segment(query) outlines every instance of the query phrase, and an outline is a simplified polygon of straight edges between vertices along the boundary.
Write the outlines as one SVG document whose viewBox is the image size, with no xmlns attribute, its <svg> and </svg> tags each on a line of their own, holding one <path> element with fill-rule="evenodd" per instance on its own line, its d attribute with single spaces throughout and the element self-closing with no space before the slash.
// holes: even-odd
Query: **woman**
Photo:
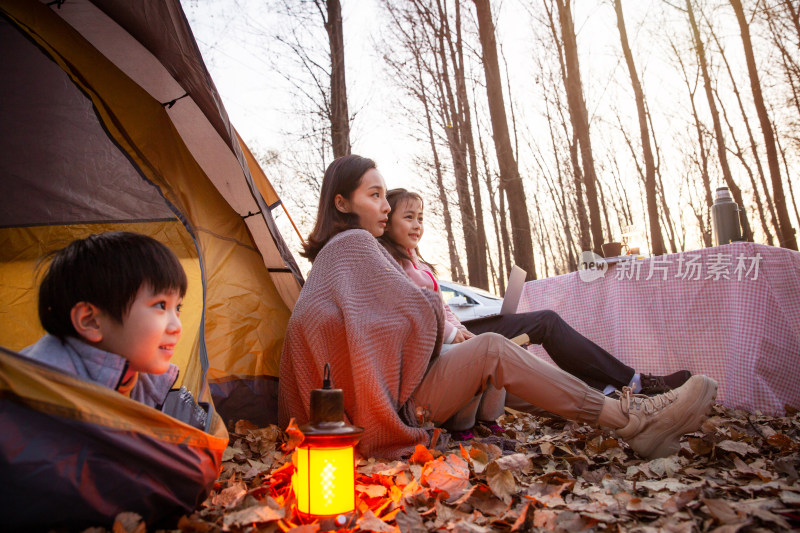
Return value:
<svg viewBox="0 0 800 533">
<path fill-rule="evenodd" d="M 353 155 L 334 160 L 325 172 L 316 222 L 303 254 L 314 263 L 287 326 L 280 371 L 280 423 L 286 425 L 292 416 L 301 424 L 309 420 L 310 391 L 321 386 L 323 364 L 331 362 L 333 382 L 344 391 L 346 413 L 351 422 L 365 429 L 359 448 L 363 455 L 399 458 L 427 439 L 427 432 L 417 425 L 417 411 L 429 412 L 433 422 L 442 423 L 468 405 L 491 384 L 535 406 L 572 420 L 610 427 L 640 455 L 647 458 L 662 457 L 678 451 L 681 436 L 700 427 L 716 396 L 716 382 L 704 376 L 693 376 L 681 388 L 653 397 L 634 396 L 627 386 L 619 400 L 612 399 L 556 367 L 534 357 L 501 335 L 490 333 L 475 336 L 440 354 L 444 317 L 438 294 L 416 287 L 393 258 L 376 242 L 385 230 L 390 210 L 383 180 L 371 160 Z"/>
</svg>

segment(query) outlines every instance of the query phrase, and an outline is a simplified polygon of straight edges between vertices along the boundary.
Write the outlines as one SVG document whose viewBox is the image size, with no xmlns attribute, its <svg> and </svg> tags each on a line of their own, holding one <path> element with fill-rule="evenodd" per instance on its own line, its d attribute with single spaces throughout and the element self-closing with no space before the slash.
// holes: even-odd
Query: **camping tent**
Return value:
<svg viewBox="0 0 800 533">
<path fill-rule="evenodd" d="M 91 233 L 121 229 L 148 234 L 168 244 L 178 255 L 189 276 L 189 290 L 184 300 L 183 335 L 173 362 L 181 366 L 180 382 L 202 400 L 212 394 L 217 410 L 228 423 L 245 417 L 261 425 L 276 421 L 279 358 L 285 327 L 303 280 L 270 215 L 279 202 L 265 175 L 232 127 L 200 55 L 178 0 L 131 2 L 123 0 L 72 0 L 66 1 L 0 0 L 0 40 L 3 52 L 0 62 L 0 219 L 0 345 L 13 352 L 33 343 L 43 334 L 36 315 L 36 264 L 42 254 Z M 51 369 L 33 368 L 10 353 L 0 361 L 0 399 L 5 404 L 86 421 L 115 419 L 88 416 L 84 407 L 99 397 L 96 390 L 80 401 L 47 393 Z M 209 431 L 215 448 L 226 438 L 224 426 L 216 418 Z M 171 434 L 168 421 L 162 421 L 162 438 L 188 442 L 186 428 Z M 13 380 L 32 373 L 39 375 L 21 386 Z"/>
</svg>

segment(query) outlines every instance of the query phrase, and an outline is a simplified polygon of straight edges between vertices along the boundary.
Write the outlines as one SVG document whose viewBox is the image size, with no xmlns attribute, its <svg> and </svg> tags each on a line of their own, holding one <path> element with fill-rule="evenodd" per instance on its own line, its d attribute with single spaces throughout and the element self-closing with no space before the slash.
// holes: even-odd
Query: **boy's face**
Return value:
<svg viewBox="0 0 800 533">
<path fill-rule="evenodd" d="M 124 357 L 129 363 L 129 370 L 146 373 L 159 374 L 166 372 L 181 334 L 180 310 L 182 299 L 178 291 L 156 294 L 148 284 L 144 284 L 139 290 L 128 312 L 123 318 L 122 325 L 106 315 L 99 321 L 102 335 L 102 340 L 94 345 L 104 350 Z"/>
</svg>

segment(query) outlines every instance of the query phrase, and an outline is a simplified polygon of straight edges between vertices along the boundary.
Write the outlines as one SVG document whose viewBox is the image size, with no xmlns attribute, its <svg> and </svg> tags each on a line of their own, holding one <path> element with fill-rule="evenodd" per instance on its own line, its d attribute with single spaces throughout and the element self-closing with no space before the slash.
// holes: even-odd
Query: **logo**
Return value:
<svg viewBox="0 0 800 533">
<path fill-rule="evenodd" d="M 578 273 L 582 281 L 586 282 L 590 282 L 603 277 L 608 269 L 608 265 L 603 257 L 591 251 L 585 251 L 581 253 L 579 266 L 578 267 Z"/>
</svg>

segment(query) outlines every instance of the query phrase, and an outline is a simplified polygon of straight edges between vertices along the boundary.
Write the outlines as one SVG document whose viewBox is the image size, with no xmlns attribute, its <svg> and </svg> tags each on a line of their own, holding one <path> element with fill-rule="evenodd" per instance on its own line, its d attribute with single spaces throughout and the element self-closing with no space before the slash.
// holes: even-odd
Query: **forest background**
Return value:
<svg viewBox="0 0 800 533">
<path fill-rule="evenodd" d="M 501 293 L 510 265 L 520 264 L 533 280 L 576 270 L 583 250 L 599 251 L 602 242 L 623 240 L 651 256 L 712 246 L 710 209 L 716 187 L 729 186 L 735 201 L 745 208 L 752 241 L 797 250 L 800 138 L 800 1 L 790 0 L 182 0 L 186 14 L 231 121 L 258 157 L 303 237 L 312 229 L 323 171 L 334 157 L 354 152 L 375 159 L 389 186 L 417 190 L 425 197 L 426 234 L 420 249 L 445 277 Z M 272 211 L 298 260 L 301 243 L 282 209 Z"/>
</svg>

